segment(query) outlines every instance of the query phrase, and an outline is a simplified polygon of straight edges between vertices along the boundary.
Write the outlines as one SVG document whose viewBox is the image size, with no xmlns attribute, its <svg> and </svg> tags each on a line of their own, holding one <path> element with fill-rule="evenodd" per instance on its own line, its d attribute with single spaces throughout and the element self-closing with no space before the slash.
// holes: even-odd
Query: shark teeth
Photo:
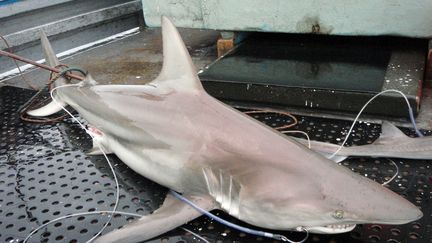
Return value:
<svg viewBox="0 0 432 243">
<path fill-rule="evenodd" d="M 354 229 L 356 225 L 357 224 L 331 224 L 333 225 L 320 226 L 306 227 L 302 227 L 300 228 L 305 229 L 311 233 L 326 234 L 336 234 L 348 232 Z"/>
<path fill-rule="evenodd" d="M 350 228 L 356 225 L 352 224 L 340 224 L 338 225 L 327 225 L 324 227 L 335 229 L 345 229 Z"/>
</svg>

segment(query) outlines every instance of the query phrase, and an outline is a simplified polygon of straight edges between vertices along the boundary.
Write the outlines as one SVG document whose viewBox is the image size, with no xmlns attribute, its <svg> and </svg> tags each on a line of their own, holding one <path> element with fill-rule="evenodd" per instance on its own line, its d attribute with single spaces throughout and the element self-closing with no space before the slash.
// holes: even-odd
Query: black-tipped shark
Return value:
<svg viewBox="0 0 432 243">
<path fill-rule="evenodd" d="M 58 87 L 67 82 L 61 78 L 56 83 L 55 97 L 61 104 L 71 106 L 97 130 L 97 140 L 106 150 L 115 154 L 134 171 L 187 197 L 206 210 L 221 209 L 241 220 L 260 227 L 281 230 L 294 230 L 301 226 L 315 233 L 342 233 L 353 229 L 356 224 L 370 223 L 387 224 L 404 224 L 422 218 L 422 212 L 407 200 L 381 185 L 331 161 L 289 138 L 213 98 L 204 91 L 188 52 L 177 30 L 167 18 L 162 17 L 162 26 L 164 60 L 161 74 L 153 81 L 145 85 L 99 85 L 89 76 L 78 86 Z M 169 195 L 162 206 L 151 215 L 144 216 L 131 224 L 100 237 L 97 242 L 136 242 L 154 237 L 179 226 L 201 215 L 189 206 Z M 42 35 L 42 42 L 49 66 L 57 66 L 58 62 L 46 37 Z M 32 116 L 46 116 L 62 109 L 54 104 L 28 112 Z"/>
</svg>

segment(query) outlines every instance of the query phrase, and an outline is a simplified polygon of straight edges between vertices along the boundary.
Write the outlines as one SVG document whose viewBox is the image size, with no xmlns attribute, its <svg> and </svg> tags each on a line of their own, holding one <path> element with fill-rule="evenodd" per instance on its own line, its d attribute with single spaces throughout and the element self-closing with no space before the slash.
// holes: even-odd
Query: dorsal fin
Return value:
<svg viewBox="0 0 432 243">
<path fill-rule="evenodd" d="M 407 138 L 407 136 L 400 130 L 395 126 L 389 122 L 387 121 L 383 121 L 382 124 L 381 131 L 382 129 L 380 137 L 376 140 L 375 140 L 374 144 L 386 144 L 391 143 L 395 141 L 395 138 Z"/>
<path fill-rule="evenodd" d="M 407 137 L 403 132 L 391 123 L 387 121 L 383 121 L 382 124 L 382 126 L 381 138 L 388 138 L 403 137 Z"/>
<path fill-rule="evenodd" d="M 176 28 L 168 18 L 163 15 L 161 19 L 162 23 L 163 49 L 163 64 L 161 72 L 155 80 L 151 82 L 159 87 L 164 88 L 173 89 L 179 91 L 186 91 L 203 90 L 202 86 L 196 72 L 194 65 L 186 47 L 179 33 Z"/>
</svg>

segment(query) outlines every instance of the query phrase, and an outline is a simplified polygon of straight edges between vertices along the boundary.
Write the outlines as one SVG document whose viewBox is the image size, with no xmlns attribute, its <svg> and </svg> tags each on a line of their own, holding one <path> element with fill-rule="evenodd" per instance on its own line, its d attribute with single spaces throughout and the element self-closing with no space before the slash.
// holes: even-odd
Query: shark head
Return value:
<svg viewBox="0 0 432 243">
<path fill-rule="evenodd" d="M 282 150 L 276 150 L 266 146 L 273 158 L 265 161 L 263 166 L 256 169 L 260 172 L 248 179 L 240 178 L 242 187 L 239 197 L 238 217 L 246 222 L 266 228 L 283 230 L 294 229 L 306 229 L 310 232 L 315 233 L 331 234 L 348 232 L 354 228 L 356 224 L 403 224 L 414 221 L 422 217 L 422 212 L 414 205 L 404 198 L 383 186 L 371 180 L 325 158 L 318 154 L 310 153 L 304 156 L 301 146 L 297 149 L 293 148 Z M 268 142 L 274 146 L 276 141 Z"/>
</svg>

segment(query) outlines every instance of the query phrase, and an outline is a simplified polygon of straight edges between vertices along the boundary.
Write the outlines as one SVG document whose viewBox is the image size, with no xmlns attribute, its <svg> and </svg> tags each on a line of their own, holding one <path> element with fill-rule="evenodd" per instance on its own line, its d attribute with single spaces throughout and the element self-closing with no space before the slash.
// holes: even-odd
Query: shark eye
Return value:
<svg viewBox="0 0 432 243">
<path fill-rule="evenodd" d="M 344 211 L 342 210 L 335 210 L 332 215 L 335 219 L 343 219 L 344 217 Z"/>
</svg>

